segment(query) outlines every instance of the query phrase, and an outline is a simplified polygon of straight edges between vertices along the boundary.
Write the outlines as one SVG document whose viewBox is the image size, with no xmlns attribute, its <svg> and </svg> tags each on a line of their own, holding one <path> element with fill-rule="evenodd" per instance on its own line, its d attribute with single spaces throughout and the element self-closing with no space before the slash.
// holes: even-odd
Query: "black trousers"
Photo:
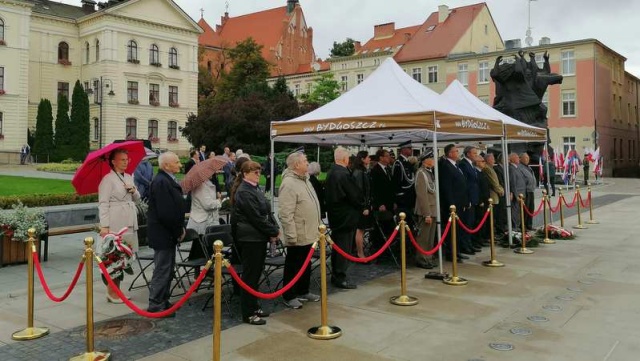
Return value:
<svg viewBox="0 0 640 361">
<path fill-rule="evenodd" d="M 254 290 L 258 290 L 259 281 L 263 273 L 267 247 L 265 243 L 261 241 L 255 242 L 244 242 L 240 241 L 236 243 L 240 254 L 242 266 L 242 273 L 241 280 Z M 241 291 L 241 309 L 243 320 L 253 316 L 259 308 L 258 299 L 243 289 Z"/>
<path fill-rule="evenodd" d="M 483 242 L 488 240 L 490 237 L 489 233 L 490 225 L 490 220 L 488 216 L 486 220 L 482 227 L 476 235 L 474 241 L 474 245 L 478 246 L 482 246 Z M 486 202 L 484 206 L 477 205 L 474 210 L 476 223 L 478 223 L 482 220 L 487 210 Z"/>
<path fill-rule="evenodd" d="M 526 192 L 525 195 L 525 205 L 529 210 L 530 213 L 534 213 L 536 211 L 535 206 L 535 197 L 534 192 Z M 525 210 L 525 225 L 527 229 L 533 229 L 532 222 L 533 224 L 533 217 L 529 216 L 529 215 Z"/>
<path fill-rule="evenodd" d="M 472 250 L 473 246 L 473 242 L 471 242 L 475 236 L 465 231 L 460 227 L 458 225 L 457 231 L 458 245 L 458 249 L 463 250 Z M 467 227 L 472 229 L 476 227 L 475 212 L 473 204 L 471 207 L 459 213 L 459 218 Z"/>
<path fill-rule="evenodd" d="M 494 228 L 496 236 L 503 236 L 508 228 L 507 223 L 506 199 L 504 196 L 499 198 L 499 203 L 496 205 L 494 205 Z"/>
<path fill-rule="evenodd" d="M 312 245 L 299 246 L 288 246 L 287 249 L 283 274 L 283 287 L 289 283 L 293 279 L 303 266 Z M 306 295 L 309 291 L 311 271 L 310 263 L 308 263 L 306 269 L 301 277 L 293 287 L 283 294 L 284 300 L 288 301 L 293 299 L 298 296 Z"/>
<path fill-rule="evenodd" d="M 341 283 L 347 281 L 347 272 L 351 262 L 334 251 L 333 250 L 331 256 L 332 278 L 332 283 Z M 335 244 L 347 253 L 352 254 L 355 237 L 355 228 L 351 229 L 346 229 L 336 230 L 332 232 L 331 237 Z"/>
<path fill-rule="evenodd" d="M 169 303 L 171 287 L 171 283 L 175 266 L 175 259 L 176 251 L 175 247 L 170 249 L 154 249 L 154 269 L 151 281 L 150 280 L 149 301 L 148 311 L 153 312 L 161 311 L 169 307 Z"/>
</svg>

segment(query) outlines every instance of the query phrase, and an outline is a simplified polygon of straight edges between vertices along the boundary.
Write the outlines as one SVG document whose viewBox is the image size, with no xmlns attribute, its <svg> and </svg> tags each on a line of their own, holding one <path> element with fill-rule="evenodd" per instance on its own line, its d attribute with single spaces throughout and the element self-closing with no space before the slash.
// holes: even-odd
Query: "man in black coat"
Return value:
<svg viewBox="0 0 640 361">
<path fill-rule="evenodd" d="M 381 149 L 376 152 L 377 164 L 370 170 L 371 186 L 371 203 L 374 214 L 385 236 L 389 236 L 395 226 L 393 220 L 393 216 L 396 206 L 395 202 L 394 185 L 391 175 L 391 170 L 390 166 L 391 158 L 389 151 Z M 375 249 L 379 249 L 387 239 L 382 239 L 380 232 L 373 232 L 373 236 L 371 240 Z"/>
<path fill-rule="evenodd" d="M 149 240 L 149 245 L 154 251 L 154 271 L 150 284 L 148 312 L 157 312 L 165 310 L 172 306 L 169 302 L 171 283 L 175 263 L 176 245 L 185 237 L 184 219 L 185 211 L 181 187 L 174 175 L 180 171 L 181 164 L 177 155 L 171 152 L 161 154 L 158 161 L 160 169 L 151 184 L 149 194 L 147 222 L 147 236 Z"/>
<path fill-rule="evenodd" d="M 325 188 L 325 199 L 331 233 L 331 237 L 337 246 L 351 255 L 355 237 L 355 231 L 361 214 L 368 215 L 369 211 L 365 206 L 361 193 L 347 167 L 349 160 L 349 153 L 345 148 L 339 147 L 334 151 L 334 162 L 327 176 Z M 345 289 L 353 289 L 357 286 L 349 282 L 346 274 L 349 267 L 349 261 L 334 251 L 331 256 L 332 272 L 332 277 L 331 281 L 334 286 Z"/>
<path fill-rule="evenodd" d="M 462 222 L 469 228 L 476 228 L 475 208 L 479 203 L 479 180 L 478 173 L 473 163 L 478 155 L 477 147 L 467 146 L 464 149 L 464 157 L 458 162 L 458 166 L 466 178 L 467 187 L 466 189 L 469 205 L 458 211 Z M 461 229 L 459 233 L 460 247 L 461 252 L 472 255 L 481 250 L 481 247 L 475 244 L 476 236 L 468 233 Z"/>
<path fill-rule="evenodd" d="M 469 208 L 470 204 L 466 190 L 467 186 L 466 179 L 463 173 L 458 167 L 457 163 L 459 151 L 454 144 L 449 144 L 444 149 L 445 154 L 439 161 L 439 188 L 441 203 L 441 217 L 444 226 L 450 216 L 450 206 L 455 205 L 458 213 L 466 209 Z M 449 233 L 445 245 L 445 253 L 448 260 L 452 260 L 451 238 Z M 465 256 L 460 255 L 460 247 L 458 247 L 458 258 L 468 258 Z"/>
<path fill-rule="evenodd" d="M 495 236 L 496 240 L 502 240 L 507 229 L 506 195 L 506 193 L 499 197 L 499 201 L 498 205 L 494 207 Z M 506 192 L 505 182 L 504 178 L 505 174 L 503 166 L 503 155 L 500 153 L 495 161 L 492 157 L 487 158 L 487 165 L 492 166 L 498 178 L 499 183 Z"/>
<path fill-rule="evenodd" d="M 395 191 L 397 208 L 396 213 L 404 212 L 407 216 L 406 221 L 411 225 L 413 225 L 413 215 L 416 198 L 416 194 L 414 185 L 415 181 L 414 177 L 415 171 L 414 166 L 407 160 L 412 154 L 412 145 L 411 141 L 407 141 L 399 144 L 399 155 L 392 168 L 392 175 Z"/>
</svg>

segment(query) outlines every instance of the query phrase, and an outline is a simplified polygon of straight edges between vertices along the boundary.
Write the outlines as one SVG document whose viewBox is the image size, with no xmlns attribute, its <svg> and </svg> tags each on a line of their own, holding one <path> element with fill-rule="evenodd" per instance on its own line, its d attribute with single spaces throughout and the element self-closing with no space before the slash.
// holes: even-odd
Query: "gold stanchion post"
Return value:
<svg viewBox="0 0 640 361">
<path fill-rule="evenodd" d="M 465 278 L 458 277 L 457 270 L 457 234 L 456 230 L 457 222 L 456 208 L 453 204 L 450 208 L 451 226 L 450 230 L 451 234 L 452 260 L 452 275 L 444 278 L 443 283 L 450 285 L 460 286 L 465 285 L 469 282 Z"/>
<path fill-rule="evenodd" d="M 307 333 L 308 337 L 321 340 L 328 340 L 337 338 L 342 335 L 342 331 L 339 327 L 328 325 L 327 294 L 326 263 L 326 225 L 320 225 L 319 230 L 320 234 L 319 238 L 320 258 L 321 293 L 321 325 L 309 329 Z"/>
<path fill-rule="evenodd" d="M 27 328 L 17 331 L 12 334 L 12 339 L 20 341 L 37 339 L 46 335 L 49 333 L 49 329 L 41 327 L 34 327 L 34 273 L 33 254 L 36 250 L 34 242 L 35 242 L 35 234 L 36 230 L 33 228 L 28 228 L 28 240 L 25 244 L 28 260 L 28 297 L 27 314 L 28 318 L 27 323 Z"/>
<path fill-rule="evenodd" d="M 530 254 L 534 253 L 534 251 L 526 248 L 526 227 L 524 213 L 525 212 L 524 207 L 524 196 L 521 194 L 519 194 L 520 209 L 521 225 L 521 248 L 517 248 L 513 251 L 516 253 L 523 254 Z"/>
<path fill-rule="evenodd" d="M 588 227 L 582 224 L 581 213 L 581 205 L 580 188 L 577 184 L 575 194 L 577 209 L 578 224 L 574 226 L 573 227 L 573 228 L 578 229 L 587 229 Z"/>
<path fill-rule="evenodd" d="M 85 250 L 85 265 L 86 287 L 86 352 L 74 357 L 70 358 L 70 361 L 105 361 L 110 359 L 111 355 L 109 352 L 103 351 L 94 351 L 94 330 L 93 307 L 93 261 L 94 253 L 92 247 L 94 243 L 94 239 L 91 237 L 84 238 Z"/>
<path fill-rule="evenodd" d="M 390 303 L 401 306 L 412 306 L 418 304 L 418 299 L 414 297 L 407 295 L 406 274 L 406 226 L 407 228 L 406 219 L 406 213 L 402 212 L 398 215 L 400 216 L 400 220 L 399 224 L 401 237 L 401 295 L 397 296 L 390 297 Z"/>
<path fill-rule="evenodd" d="M 482 264 L 487 267 L 504 267 L 505 264 L 496 260 L 495 249 L 494 221 L 493 204 L 493 199 L 489 198 L 488 200 L 489 204 L 490 220 L 490 257 L 491 257 L 489 261 L 483 261 Z"/>
<path fill-rule="evenodd" d="M 589 211 L 589 220 L 586 222 L 589 224 L 599 224 L 599 222 L 598 221 L 594 219 L 593 214 L 592 200 L 591 189 L 592 188 L 588 187 L 588 191 Z"/>
<path fill-rule="evenodd" d="M 564 215 L 563 208 L 564 196 L 562 193 L 561 189 L 559 189 L 559 204 L 560 222 L 561 228 L 564 228 Z"/>
<path fill-rule="evenodd" d="M 554 244 L 557 242 L 548 238 L 548 225 L 547 208 L 548 196 L 546 190 L 542 190 L 543 198 L 543 213 L 544 231 L 545 237 L 542 243 L 547 244 Z"/>
<path fill-rule="evenodd" d="M 221 315 L 222 269 L 223 258 L 222 257 L 223 241 L 217 240 L 213 243 L 215 253 L 214 257 L 215 261 L 214 276 L 214 290 L 213 323 L 213 361 L 221 361 Z"/>
</svg>

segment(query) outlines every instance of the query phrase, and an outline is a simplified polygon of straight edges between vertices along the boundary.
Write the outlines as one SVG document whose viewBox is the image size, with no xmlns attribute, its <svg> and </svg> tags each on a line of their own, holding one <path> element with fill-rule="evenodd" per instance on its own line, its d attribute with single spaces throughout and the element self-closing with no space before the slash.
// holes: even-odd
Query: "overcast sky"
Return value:
<svg viewBox="0 0 640 361">
<path fill-rule="evenodd" d="M 536 0 L 531 2 L 531 27 L 535 45 L 542 36 L 550 37 L 552 43 L 590 38 L 595 38 L 626 58 L 626 70 L 640 78 L 640 5 L 638 0 Z M 348 37 L 364 42 L 373 36 L 373 25 L 395 21 L 397 28 L 422 24 L 431 12 L 437 11 L 438 5 L 445 4 L 452 8 L 481 2 L 472 0 L 338 0 L 300 0 L 308 26 L 314 27 L 314 47 L 318 57 L 326 58 L 334 41 L 341 41 Z M 198 20 L 200 16 L 200 8 L 204 9 L 205 20 L 213 27 L 218 24 L 227 4 L 231 17 L 285 5 L 287 0 L 175 0 L 193 19 Z M 486 0 L 495 22 L 504 40 L 520 38 L 523 45 L 528 22 L 529 0 Z M 63 0 L 67 3 L 79 5 L 81 0 Z"/>
</svg>

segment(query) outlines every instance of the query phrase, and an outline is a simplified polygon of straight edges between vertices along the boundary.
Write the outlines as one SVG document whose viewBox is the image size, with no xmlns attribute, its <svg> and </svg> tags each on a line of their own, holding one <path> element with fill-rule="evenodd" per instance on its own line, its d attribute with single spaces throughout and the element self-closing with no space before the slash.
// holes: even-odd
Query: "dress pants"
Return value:
<svg viewBox="0 0 640 361">
<path fill-rule="evenodd" d="M 149 305 L 148 310 L 151 312 L 158 312 L 164 310 L 169 307 L 169 303 L 171 287 L 171 283 L 175 266 L 176 247 L 168 249 L 154 249 L 154 269 L 151 281 L 150 280 L 149 301 Z"/>
<path fill-rule="evenodd" d="M 511 218 L 512 226 L 514 231 L 520 231 L 521 227 L 520 206 L 520 204 L 519 199 L 515 198 L 512 200 L 511 207 Z"/>
<path fill-rule="evenodd" d="M 482 227 L 476 235 L 475 239 L 473 244 L 480 247 L 484 245 L 482 244 L 490 238 L 489 232 L 490 226 L 490 220 L 488 216 L 486 220 Z M 478 223 L 482 220 L 486 213 L 487 209 L 486 205 L 481 206 L 477 204 L 474 208 L 476 223 Z"/>
<path fill-rule="evenodd" d="M 254 290 L 258 290 L 259 281 L 263 273 L 267 249 L 266 243 L 262 241 L 250 242 L 237 241 L 242 264 L 242 271 L 241 280 Z M 254 315 L 256 311 L 260 308 L 257 298 L 243 289 L 241 291 L 241 309 L 243 321 Z"/>
<path fill-rule="evenodd" d="M 460 227 L 458 225 L 458 249 L 467 251 L 471 251 L 473 247 L 473 241 L 474 235 L 471 234 L 465 231 Z M 461 212 L 459 216 L 461 221 L 470 229 L 477 227 L 476 223 L 475 216 L 474 206 L 472 206 Z"/>
<path fill-rule="evenodd" d="M 332 251 L 331 257 L 332 277 L 331 281 L 334 283 L 341 283 L 347 281 L 347 272 L 351 262 L 337 253 L 339 252 Z M 352 254 L 355 237 L 355 228 L 350 229 L 343 229 L 332 231 L 331 237 L 335 244 L 347 253 Z"/>
<path fill-rule="evenodd" d="M 537 210 L 533 208 L 537 205 L 535 205 L 535 197 L 534 192 L 526 192 L 525 195 L 525 205 L 528 209 L 530 213 L 533 213 Z M 533 229 L 533 217 L 529 216 L 529 214 L 525 212 L 525 224 L 527 229 Z"/>
<path fill-rule="evenodd" d="M 506 199 L 504 196 L 499 198 L 499 203 L 496 205 L 494 205 L 494 228 L 496 236 L 502 237 L 508 228 L 507 225 Z"/>
<path fill-rule="evenodd" d="M 436 218 L 432 216 L 432 223 L 427 225 L 424 221 L 425 217 L 419 215 L 418 219 L 419 225 L 419 234 L 416 240 L 419 245 L 423 250 L 428 251 L 434 248 L 435 244 Z M 415 258 L 416 264 L 420 264 L 425 265 L 433 264 L 433 255 L 424 255 L 417 251 L 416 252 L 416 256 Z"/>
<path fill-rule="evenodd" d="M 300 270 L 304 263 L 312 245 L 297 246 L 288 246 L 287 249 L 283 274 L 283 287 L 287 285 L 296 275 Z M 309 291 L 311 271 L 310 262 L 307 266 L 306 269 L 300 278 L 293 287 L 283 294 L 284 301 L 289 301 L 299 296 L 306 295 Z"/>
</svg>

